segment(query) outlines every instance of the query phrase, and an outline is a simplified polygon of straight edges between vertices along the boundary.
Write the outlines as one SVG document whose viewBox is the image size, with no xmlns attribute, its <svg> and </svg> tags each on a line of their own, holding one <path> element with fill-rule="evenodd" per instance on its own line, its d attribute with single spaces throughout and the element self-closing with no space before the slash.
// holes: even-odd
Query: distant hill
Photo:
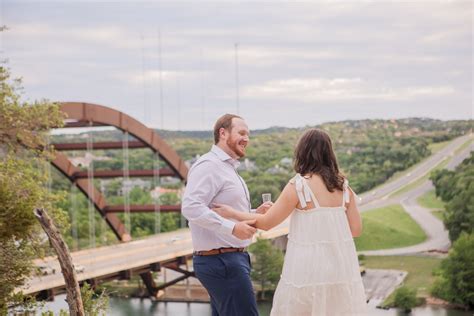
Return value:
<svg viewBox="0 0 474 316">
<path fill-rule="evenodd" d="M 274 127 L 251 131 L 251 140 L 246 153 L 245 169 L 241 169 L 241 174 L 253 190 L 252 199 L 259 200 L 259 191 L 278 193 L 294 172 L 291 161 L 296 144 L 303 131 L 311 127 L 322 128 L 330 134 L 341 170 L 350 179 L 352 187 L 358 192 L 364 192 L 384 182 L 397 172 L 407 169 L 431 154 L 430 144 L 446 141 L 472 131 L 473 120 L 444 121 L 425 118 L 408 118 L 387 120 L 378 119 L 352 120 L 325 123 L 318 125 L 298 128 Z M 201 155 L 208 151 L 213 143 L 212 131 L 180 131 L 156 130 L 177 153 L 182 159 L 190 163 L 197 155 Z M 121 150 L 96 150 L 94 154 L 108 159 L 93 162 L 98 171 L 123 169 L 123 155 Z M 130 169 L 152 169 L 154 165 L 154 157 L 149 149 L 137 149 L 130 152 Z M 91 132 L 94 141 L 119 141 L 123 139 L 123 133 L 117 130 Z M 53 143 L 84 142 L 88 139 L 88 132 L 77 134 L 53 135 Z M 73 155 L 82 156 L 86 153 L 77 152 Z"/>
<path fill-rule="evenodd" d="M 309 128 L 320 128 L 329 130 L 340 127 L 345 127 L 362 129 L 369 128 L 376 126 L 387 126 L 397 129 L 404 130 L 416 128 L 422 131 L 447 131 L 445 132 L 468 130 L 473 128 L 474 120 L 457 120 L 445 121 L 428 118 L 405 118 L 403 119 L 393 119 L 389 120 L 377 119 L 351 120 L 328 122 L 316 125 L 293 128 L 275 126 L 268 128 L 255 130 L 250 127 L 252 136 L 276 134 L 283 134 L 289 132 L 300 132 Z M 159 135 L 165 139 L 180 139 L 187 138 L 205 140 L 213 140 L 213 130 L 197 131 L 178 131 L 155 129 Z M 120 140 L 123 134 L 119 131 L 92 131 L 92 135 L 99 140 Z M 55 139 L 61 139 L 66 140 L 72 138 L 84 137 L 87 132 L 83 132 L 72 136 L 67 136 L 71 134 L 55 135 Z"/>
</svg>

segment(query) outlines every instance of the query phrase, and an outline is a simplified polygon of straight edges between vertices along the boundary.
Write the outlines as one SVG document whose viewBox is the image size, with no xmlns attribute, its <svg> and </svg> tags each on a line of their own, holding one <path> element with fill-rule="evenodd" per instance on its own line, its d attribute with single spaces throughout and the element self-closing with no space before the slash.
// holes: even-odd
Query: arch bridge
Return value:
<svg viewBox="0 0 474 316">
<path fill-rule="evenodd" d="M 58 170 L 74 185 L 82 192 L 121 242 L 131 242 L 131 233 L 116 214 L 121 212 L 132 213 L 155 212 L 181 212 L 181 205 L 126 205 L 109 205 L 104 195 L 94 187 L 94 179 L 110 178 L 147 177 L 174 177 L 186 183 L 188 169 L 184 162 L 172 147 L 165 142 L 155 131 L 127 114 L 105 106 L 95 104 L 78 102 L 65 102 L 59 103 L 61 111 L 65 113 L 67 117 L 63 128 L 96 127 L 114 127 L 123 132 L 126 137 L 121 141 L 66 143 L 51 143 L 55 150 L 55 156 L 51 163 Z M 194 275 L 180 267 L 191 255 L 186 252 L 178 255 L 169 254 L 161 259 L 153 258 L 151 262 L 138 266 L 131 264 L 124 266 L 118 261 L 107 261 L 105 271 L 99 271 L 99 267 L 78 276 L 81 281 L 96 284 L 100 281 L 115 279 L 130 278 L 132 274 L 139 274 L 143 280 L 150 294 L 155 296 L 159 290 Z M 120 170 L 90 170 L 84 171 L 77 167 L 65 153 L 78 150 L 96 150 L 119 149 L 125 150 L 139 148 L 149 148 L 157 158 L 165 162 L 166 167 L 149 170 L 128 170 L 128 166 Z M 48 285 L 43 282 L 33 279 L 33 285 L 25 293 L 39 293 L 42 298 L 52 297 L 65 286 L 60 275 Z M 181 277 L 158 286 L 154 282 L 151 271 L 159 271 L 162 266 L 183 273 Z M 118 257 L 116 253 L 119 249 L 110 249 L 110 247 L 102 247 L 98 249 L 90 249 L 91 255 L 98 258 L 102 256 L 109 258 L 114 255 Z M 72 253 L 73 258 L 77 258 L 79 262 L 88 262 L 82 259 L 83 251 Z M 128 136 L 132 136 L 136 139 L 131 141 Z"/>
<path fill-rule="evenodd" d="M 114 127 L 132 136 L 138 140 L 131 141 L 127 138 L 122 141 L 97 142 L 92 144 L 84 143 L 60 143 L 52 144 L 56 150 L 56 155 L 52 163 L 55 167 L 83 192 L 92 203 L 99 214 L 106 222 L 120 241 L 126 242 L 131 240 L 131 235 L 116 214 L 122 212 L 156 212 L 156 205 L 108 205 L 106 200 L 102 193 L 97 190 L 92 183 L 94 178 L 137 177 L 153 177 L 172 176 L 186 182 L 188 169 L 177 153 L 153 130 L 130 116 L 111 108 L 95 104 L 74 102 L 60 103 L 60 108 L 67 116 L 64 128 L 107 126 Z M 166 162 L 167 167 L 156 170 L 106 170 L 80 171 L 62 151 L 85 150 L 90 149 L 117 149 L 140 148 L 149 148 L 161 159 Z M 180 212 L 180 205 L 159 205 L 159 212 Z"/>
</svg>

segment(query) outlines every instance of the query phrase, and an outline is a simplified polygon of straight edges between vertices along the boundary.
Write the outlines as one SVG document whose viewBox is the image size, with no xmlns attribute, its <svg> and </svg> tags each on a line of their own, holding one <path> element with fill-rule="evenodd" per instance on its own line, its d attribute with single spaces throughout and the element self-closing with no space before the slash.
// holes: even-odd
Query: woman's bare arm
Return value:
<svg viewBox="0 0 474 316">
<path fill-rule="evenodd" d="M 243 212 L 235 210 L 228 206 L 227 205 L 215 204 L 212 209 L 225 218 L 232 218 L 240 221 L 256 219 L 255 227 L 264 230 L 268 230 L 279 224 L 289 216 L 289 215 L 294 209 L 298 203 L 298 198 L 293 184 L 288 183 L 285 187 L 275 203 L 271 206 L 265 214 L 259 214 Z"/>
<path fill-rule="evenodd" d="M 250 213 L 236 210 L 229 206 L 228 205 L 220 204 L 215 203 L 212 208 L 212 210 L 213 210 L 221 216 L 225 218 L 231 218 L 239 221 L 252 220 L 264 215 L 254 213 Z"/>
<path fill-rule="evenodd" d="M 351 188 L 349 191 L 350 197 L 350 201 L 347 205 L 346 214 L 349 224 L 352 236 L 354 237 L 358 237 L 361 235 L 362 231 L 362 222 L 359 210 L 356 201 L 356 197 Z"/>
<path fill-rule="evenodd" d="M 276 226 L 285 220 L 291 213 L 298 204 L 298 198 L 295 189 L 294 184 L 288 183 L 285 187 L 280 195 L 277 200 L 269 210 L 263 215 L 256 217 L 256 228 L 264 230 L 268 230 Z"/>
</svg>

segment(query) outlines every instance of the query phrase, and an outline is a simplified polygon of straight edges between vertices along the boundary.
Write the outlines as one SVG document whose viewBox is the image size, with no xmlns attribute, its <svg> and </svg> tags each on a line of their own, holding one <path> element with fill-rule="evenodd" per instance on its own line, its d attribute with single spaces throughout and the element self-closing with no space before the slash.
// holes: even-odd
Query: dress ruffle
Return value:
<svg viewBox="0 0 474 316">
<path fill-rule="evenodd" d="M 287 249 L 281 279 L 275 292 L 271 314 L 272 316 L 315 315 L 321 316 L 356 315 L 367 315 L 366 297 L 360 273 L 356 250 L 350 231 L 344 207 L 334 208 L 317 208 L 307 211 L 295 210 L 291 218 Z"/>
<path fill-rule="evenodd" d="M 294 316 L 315 315 L 342 316 L 367 315 L 364 289 L 361 281 L 356 281 L 349 283 L 323 284 L 301 287 L 295 287 L 284 280 L 281 280 L 275 293 L 271 314 L 271 316 Z"/>
</svg>

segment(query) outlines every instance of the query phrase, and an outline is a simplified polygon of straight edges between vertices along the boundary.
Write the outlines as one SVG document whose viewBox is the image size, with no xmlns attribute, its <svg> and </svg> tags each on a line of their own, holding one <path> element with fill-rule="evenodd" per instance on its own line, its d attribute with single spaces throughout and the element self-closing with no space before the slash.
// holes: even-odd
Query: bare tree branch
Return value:
<svg viewBox="0 0 474 316">
<path fill-rule="evenodd" d="M 43 209 L 36 209 L 35 214 L 48 237 L 52 246 L 57 254 L 66 285 L 67 296 L 66 301 L 68 302 L 70 314 L 72 316 L 84 316 L 85 314 L 79 285 L 74 267 L 72 261 L 69 250 L 60 233 L 45 210 Z"/>
</svg>

